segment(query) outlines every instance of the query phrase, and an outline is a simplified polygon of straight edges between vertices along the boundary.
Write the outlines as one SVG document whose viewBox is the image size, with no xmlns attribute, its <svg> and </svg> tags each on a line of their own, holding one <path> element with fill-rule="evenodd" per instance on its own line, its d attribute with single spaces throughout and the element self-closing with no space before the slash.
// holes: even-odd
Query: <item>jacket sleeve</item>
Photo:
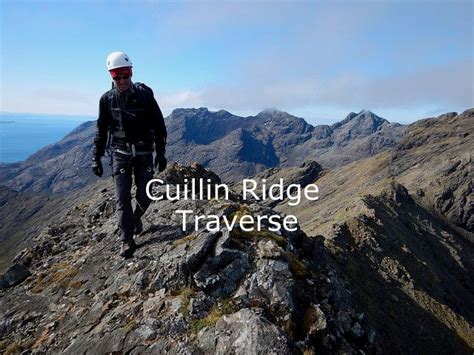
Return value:
<svg viewBox="0 0 474 355">
<path fill-rule="evenodd" d="M 93 157 L 101 158 L 104 155 L 107 142 L 111 119 L 110 110 L 107 103 L 107 98 L 105 95 L 101 97 L 99 104 L 99 114 L 98 116 L 96 130 L 93 143 L 94 144 L 93 151 Z"/>
<path fill-rule="evenodd" d="M 150 92 L 150 108 L 152 119 L 152 124 L 154 139 L 155 147 L 155 151 L 160 154 L 165 154 L 165 149 L 167 138 L 167 132 L 166 127 L 164 121 L 163 115 L 159 106 L 154 97 L 153 92 L 150 88 L 148 88 Z"/>
</svg>

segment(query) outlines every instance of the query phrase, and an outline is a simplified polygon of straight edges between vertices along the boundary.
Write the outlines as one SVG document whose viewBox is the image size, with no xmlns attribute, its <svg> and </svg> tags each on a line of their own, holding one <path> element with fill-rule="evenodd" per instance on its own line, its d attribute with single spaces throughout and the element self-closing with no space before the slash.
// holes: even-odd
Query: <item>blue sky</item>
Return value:
<svg viewBox="0 0 474 355">
<path fill-rule="evenodd" d="M 1 0 L 1 111 L 96 115 L 99 96 L 110 88 L 111 80 L 105 68 L 105 58 L 109 52 L 118 50 L 127 51 L 134 65 L 134 79 L 152 87 L 165 116 L 178 107 L 207 107 L 212 110 L 224 109 L 239 115 L 254 115 L 267 108 L 277 108 L 301 117 L 314 124 L 335 122 L 345 117 L 349 111 L 357 112 L 366 108 L 390 120 L 404 123 L 450 111 L 460 111 L 474 106 L 474 17 L 473 0 L 438 1 L 423 0 L 271 1 L 119 1 Z"/>
</svg>

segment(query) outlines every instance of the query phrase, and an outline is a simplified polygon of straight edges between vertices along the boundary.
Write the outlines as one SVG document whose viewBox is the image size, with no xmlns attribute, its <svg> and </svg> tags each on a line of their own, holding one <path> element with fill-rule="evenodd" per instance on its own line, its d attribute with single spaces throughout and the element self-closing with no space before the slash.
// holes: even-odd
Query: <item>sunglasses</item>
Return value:
<svg viewBox="0 0 474 355">
<path fill-rule="evenodd" d="M 113 78 L 113 80 L 119 82 L 117 81 L 123 80 L 127 80 L 131 77 L 129 76 L 117 76 Z"/>
</svg>

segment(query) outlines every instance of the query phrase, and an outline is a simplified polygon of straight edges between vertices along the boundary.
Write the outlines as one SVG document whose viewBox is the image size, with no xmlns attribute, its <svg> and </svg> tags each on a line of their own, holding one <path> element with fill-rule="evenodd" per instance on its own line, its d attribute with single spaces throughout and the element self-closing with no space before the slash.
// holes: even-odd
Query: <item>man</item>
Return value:
<svg viewBox="0 0 474 355">
<path fill-rule="evenodd" d="M 132 257 L 136 246 L 133 236 L 141 233 L 143 229 L 141 218 L 151 202 L 146 193 L 146 183 L 154 177 L 153 164 L 161 173 L 166 167 L 165 149 L 167 134 L 162 113 L 154 97 L 152 90 L 144 84 L 132 82 L 132 64 L 128 55 L 122 52 L 111 52 L 107 58 L 107 68 L 112 77 L 114 83 L 113 88 L 102 96 L 99 103 L 99 113 L 94 141 L 92 170 L 99 178 L 104 173 L 101 159 L 107 147 L 111 149 L 112 173 L 115 189 L 116 209 L 120 238 L 122 242 L 121 255 L 125 258 Z M 132 175 L 137 186 L 135 208 L 132 208 Z M 153 163 L 153 152 L 157 153 Z"/>
</svg>

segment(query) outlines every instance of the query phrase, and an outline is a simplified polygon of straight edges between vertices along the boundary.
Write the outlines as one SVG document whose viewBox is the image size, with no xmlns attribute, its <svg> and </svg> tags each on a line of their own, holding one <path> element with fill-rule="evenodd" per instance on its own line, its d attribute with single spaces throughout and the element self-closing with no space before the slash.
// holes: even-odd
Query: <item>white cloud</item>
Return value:
<svg viewBox="0 0 474 355">
<path fill-rule="evenodd" d="M 205 105 L 200 92 L 190 90 L 178 91 L 180 92 L 168 93 L 160 94 L 157 98 L 159 104 L 162 111 L 165 116 L 169 115 L 174 108 L 180 108 L 199 107 Z"/>
<path fill-rule="evenodd" d="M 237 64 L 227 69 L 228 77 L 221 83 L 199 88 L 198 105 L 221 108 L 236 111 L 248 110 L 257 112 L 266 107 L 276 107 L 289 111 L 305 112 L 305 108 L 329 106 L 352 110 L 356 107 L 387 110 L 411 108 L 432 107 L 469 107 L 473 102 L 473 60 L 463 60 L 458 56 L 441 55 L 440 49 L 458 48 L 453 33 L 460 33 L 463 44 L 472 47 L 472 34 L 465 33 L 470 16 L 459 16 L 461 6 L 444 11 L 438 9 L 447 7 L 441 4 L 390 2 L 371 2 L 352 1 L 343 3 L 293 2 L 294 6 L 284 7 L 272 6 L 268 3 L 261 3 L 255 8 L 244 2 L 234 2 L 221 7 L 210 2 L 180 9 L 168 26 L 176 26 L 177 34 L 187 35 L 194 40 L 205 40 L 207 36 L 212 38 L 227 28 L 242 26 L 253 26 L 260 21 L 262 25 L 258 30 L 267 31 L 266 25 L 280 24 L 283 31 L 270 33 L 279 38 L 261 44 L 256 51 L 242 53 Z M 439 36 L 434 33 L 442 21 L 450 21 L 450 28 Z M 400 19 L 402 15 L 408 18 L 406 26 L 389 21 Z M 420 22 L 419 14 L 425 14 L 430 17 Z M 189 105 L 193 100 L 188 99 L 180 101 Z M 435 59 L 440 55 L 442 59 L 430 61 L 432 55 Z M 385 32 L 377 38 L 379 30 Z M 409 16 L 403 13 L 410 10 Z"/>
<path fill-rule="evenodd" d="M 421 106 L 435 103 L 439 105 L 448 107 L 453 106 L 458 106 L 468 108 L 474 104 L 474 91 L 473 87 L 474 69 L 474 61 L 470 60 L 457 60 L 443 65 L 423 67 L 414 69 L 397 75 L 392 75 L 378 78 L 374 77 L 370 81 L 360 82 L 357 89 L 361 98 L 371 102 L 374 107 L 392 107 L 396 106 L 400 107 Z M 339 95 L 336 95 L 330 98 L 336 101 L 344 99 Z"/>
<path fill-rule="evenodd" d="M 322 118 L 325 123 L 336 116 L 327 113 L 356 111 L 365 108 L 390 114 L 386 117 L 394 121 L 409 122 L 411 109 L 412 119 L 430 116 L 430 112 L 461 111 L 472 106 L 474 102 L 473 79 L 473 61 L 465 61 L 454 61 L 448 64 L 423 68 L 414 68 L 412 71 L 382 76 L 369 77 L 357 72 L 342 73 L 330 78 L 314 77 L 279 80 L 264 82 L 257 80 L 244 81 L 238 84 L 217 86 L 203 88 L 198 92 L 187 92 L 176 94 L 174 99 L 168 101 L 171 106 L 182 107 L 206 106 L 218 109 L 222 108 L 233 112 L 246 111 L 256 113 L 267 107 L 275 107 L 306 118 Z"/>
</svg>

